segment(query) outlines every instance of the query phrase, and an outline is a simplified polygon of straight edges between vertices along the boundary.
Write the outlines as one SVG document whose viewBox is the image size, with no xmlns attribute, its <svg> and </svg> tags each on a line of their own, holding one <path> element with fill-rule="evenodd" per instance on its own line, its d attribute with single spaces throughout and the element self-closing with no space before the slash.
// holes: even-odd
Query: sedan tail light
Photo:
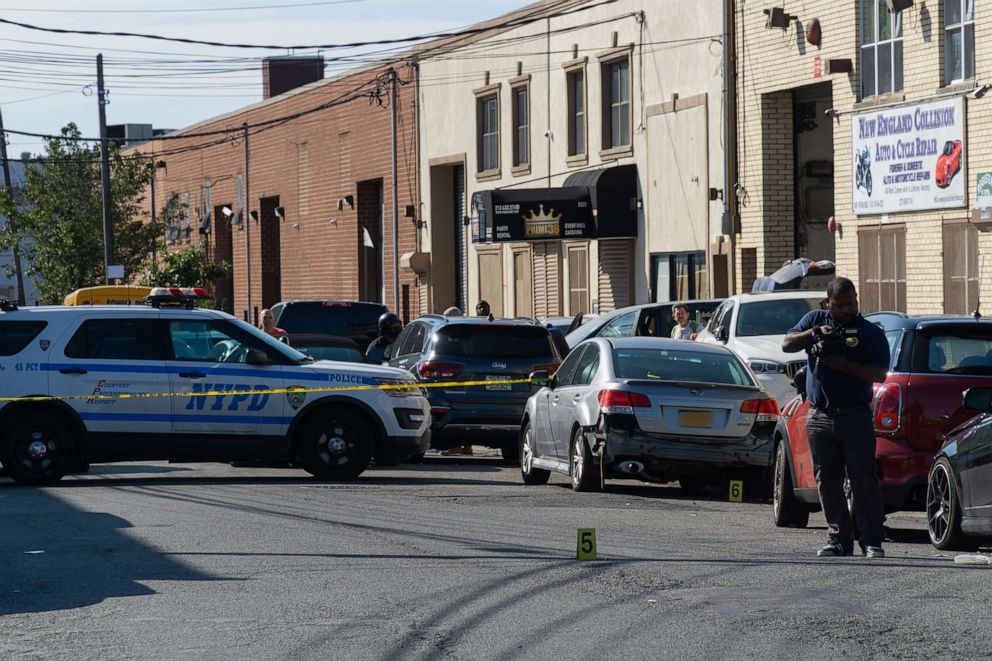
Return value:
<svg viewBox="0 0 992 661">
<path fill-rule="evenodd" d="M 754 399 L 744 401 L 741 406 L 740 411 L 743 413 L 752 413 L 757 415 L 757 422 L 775 422 L 780 414 L 780 411 L 776 400 L 772 399 Z"/>
<path fill-rule="evenodd" d="M 425 361 L 417 364 L 416 369 L 421 378 L 428 379 L 432 379 L 453 378 L 460 374 L 464 367 L 461 363 L 457 363 L 438 361 Z"/>
<path fill-rule="evenodd" d="M 873 419 L 875 429 L 879 431 L 893 432 L 899 430 L 901 418 L 902 394 L 900 385 L 895 383 L 890 383 L 880 386 L 876 391 L 873 404 Z"/>
<path fill-rule="evenodd" d="M 599 392 L 598 399 L 601 411 L 605 414 L 619 414 L 634 415 L 634 408 L 650 408 L 651 404 L 650 400 L 647 396 L 640 393 L 632 392 L 624 390 L 603 390 Z"/>
</svg>

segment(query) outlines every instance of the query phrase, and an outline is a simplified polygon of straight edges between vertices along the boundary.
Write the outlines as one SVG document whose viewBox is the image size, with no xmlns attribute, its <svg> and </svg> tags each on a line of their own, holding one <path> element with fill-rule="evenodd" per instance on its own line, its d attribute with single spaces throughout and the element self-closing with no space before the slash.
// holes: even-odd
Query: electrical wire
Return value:
<svg viewBox="0 0 992 661">
<path fill-rule="evenodd" d="M 450 31 L 443 31 L 412 36 L 378 40 L 331 44 L 305 45 L 283 45 L 228 43 L 151 34 L 116 31 L 84 30 L 46 27 L 0 18 L 0 23 L 30 30 L 50 33 L 108 37 L 131 37 L 177 43 L 229 48 L 264 50 L 286 50 L 309 49 L 333 50 L 368 46 L 418 42 L 453 37 L 461 37 L 528 25 L 537 21 L 555 18 L 593 9 L 618 2 L 618 0 L 601 0 L 597 3 L 545 14 L 536 17 L 532 16 L 522 19 L 510 20 L 503 23 L 481 27 L 473 27 Z"/>
<path fill-rule="evenodd" d="M 18 8 L 0 8 L 4 12 L 60 13 L 113 14 L 178 13 L 223 12 L 264 10 L 347 4 L 362 2 L 367 0 L 326 0 L 319 2 L 298 3 L 278 5 L 262 5 L 218 8 L 155 9 L 90 9 L 86 10 L 74 9 L 40 9 Z"/>
</svg>

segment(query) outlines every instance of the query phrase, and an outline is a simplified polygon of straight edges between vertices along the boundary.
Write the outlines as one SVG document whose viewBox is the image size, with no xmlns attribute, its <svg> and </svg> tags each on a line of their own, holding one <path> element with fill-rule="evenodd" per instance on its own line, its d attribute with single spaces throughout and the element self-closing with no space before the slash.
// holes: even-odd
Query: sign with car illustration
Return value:
<svg viewBox="0 0 992 661">
<path fill-rule="evenodd" d="M 854 212 L 858 215 L 959 207 L 966 205 L 965 146 L 964 138 L 965 128 L 964 103 L 961 96 L 926 103 L 896 107 L 853 115 L 852 121 L 852 201 Z"/>
</svg>

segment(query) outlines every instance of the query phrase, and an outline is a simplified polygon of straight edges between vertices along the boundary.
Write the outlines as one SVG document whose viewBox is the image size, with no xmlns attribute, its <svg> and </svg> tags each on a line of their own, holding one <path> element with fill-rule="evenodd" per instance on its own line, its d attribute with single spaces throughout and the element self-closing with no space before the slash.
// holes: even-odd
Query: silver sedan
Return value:
<svg viewBox="0 0 992 661">
<path fill-rule="evenodd" d="M 765 483 L 770 465 L 772 437 L 779 409 L 739 358 L 722 346 L 655 338 L 632 337 L 628 338 L 595 338 L 577 345 L 551 378 L 545 373 L 534 373 L 531 378 L 542 387 L 529 398 L 521 426 L 521 472 L 525 484 L 545 484 L 553 470 L 570 476 L 573 489 L 581 491 L 601 488 L 606 477 L 632 477 L 655 482 L 680 481 L 685 488 L 697 488 L 732 471 Z"/>
</svg>

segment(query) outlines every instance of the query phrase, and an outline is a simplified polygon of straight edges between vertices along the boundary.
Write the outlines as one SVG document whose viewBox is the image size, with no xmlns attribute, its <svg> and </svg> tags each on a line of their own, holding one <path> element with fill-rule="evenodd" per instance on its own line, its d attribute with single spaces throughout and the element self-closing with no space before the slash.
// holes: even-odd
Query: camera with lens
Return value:
<svg viewBox="0 0 992 661">
<path fill-rule="evenodd" d="M 858 343 L 858 329 L 854 327 L 844 327 L 837 324 L 832 324 L 828 333 L 819 335 L 820 339 L 810 350 L 811 355 L 819 357 L 845 357 L 847 347 L 855 347 Z"/>
</svg>

